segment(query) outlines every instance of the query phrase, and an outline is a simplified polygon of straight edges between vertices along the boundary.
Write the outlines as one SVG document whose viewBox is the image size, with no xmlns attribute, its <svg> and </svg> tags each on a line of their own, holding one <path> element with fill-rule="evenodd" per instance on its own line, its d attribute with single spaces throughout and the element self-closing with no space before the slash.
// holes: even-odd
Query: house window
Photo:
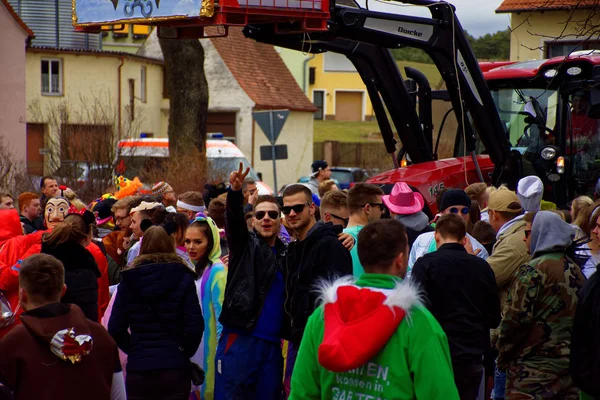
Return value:
<svg viewBox="0 0 600 400">
<path fill-rule="evenodd" d="M 47 95 L 62 95 L 62 60 L 58 59 L 42 59 L 41 64 L 41 74 L 42 80 L 41 84 L 42 90 L 42 94 Z"/>
<path fill-rule="evenodd" d="M 549 58 L 562 56 L 566 56 L 575 51 L 587 50 L 600 49 L 600 41 L 595 41 L 589 40 L 587 41 L 558 41 L 546 42 L 546 57 Z"/>
<path fill-rule="evenodd" d="M 140 84 L 140 97 L 141 101 L 145 103 L 146 101 L 147 86 L 146 85 L 146 78 L 147 68 L 144 66 L 141 67 Z"/>
<path fill-rule="evenodd" d="M 325 119 L 324 118 L 324 91 L 320 90 L 317 90 L 313 91 L 313 104 L 319 109 L 315 112 L 314 116 L 314 119 L 321 120 Z"/>
</svg>

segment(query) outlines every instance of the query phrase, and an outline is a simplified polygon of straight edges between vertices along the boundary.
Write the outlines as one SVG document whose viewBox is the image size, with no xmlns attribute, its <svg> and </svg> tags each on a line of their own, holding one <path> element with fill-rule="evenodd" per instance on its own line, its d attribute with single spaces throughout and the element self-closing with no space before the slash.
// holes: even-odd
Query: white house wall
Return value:
<svg viewBox="0 0 600 400">
<path fill-rule="evenodd" d="M 278 188 L 273 187 L 273 172 L 272 161 L 260 161 L 260 146 L 267 146 L 269 143 L 259 126 L 255 124 L 256 139 L 255 142 L 255 149 L 256 159 L 254 165 L 256 172 L 262 172 L 264 181 L 271 186 L 274 190 L 278 190 L 285 184 L 295 183 L 302 176 L 307 176 L 310 172 L 310 166 L 313 161 L 313 131 L 314 121 L 312 112 L 308 112 L 292 111 L 289 116 L 277 141 L 278 145 L 285 144 L 288 148 L 288 160 L 277 160 L 277 180 Z"/>
</svg>

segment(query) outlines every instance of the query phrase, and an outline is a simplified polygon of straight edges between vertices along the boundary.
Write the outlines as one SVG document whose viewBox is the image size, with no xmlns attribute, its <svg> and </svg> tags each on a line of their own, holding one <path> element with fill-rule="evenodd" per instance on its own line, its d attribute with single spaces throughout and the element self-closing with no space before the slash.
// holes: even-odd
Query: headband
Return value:
<svg viewBox="0 0 600 400">
<path fill-rule="evenodd" d="M 177 204 L 177 207 L 185 209 L 190 211 L 199 212 L 204 212 L 206 211 L 206 207 L 204 206 L 196 206 L 188 204 L 180 200 L 178 200 L 176 206 Z"/>
<path fill-rule="evenodd" d="M 600 206 L 596 206 L 593 210 L 591 214 L 590 215 L 589 219 L 589 223 L 592 223 L 593 221 L 593 217 L 597 210 L 600 209 Z"/>
</svg>

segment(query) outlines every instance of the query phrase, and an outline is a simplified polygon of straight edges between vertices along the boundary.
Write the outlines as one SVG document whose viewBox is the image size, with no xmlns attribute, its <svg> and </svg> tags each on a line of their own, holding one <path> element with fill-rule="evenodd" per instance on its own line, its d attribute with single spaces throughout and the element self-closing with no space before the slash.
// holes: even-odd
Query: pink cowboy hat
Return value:
<svg viewBox="0 0 600 400">
<path fill-rule="evenodd" d="M 403 182 L 400 182 L 395 184 L 390 195 L 384 195 L 382 199 L 387 208 L 393 213 L 402 215 L 413 214 L 422 210 L 424 206 L 424 200 L 421 194 L 417 192 L 413 192 L 407 184 Z"/>
</svg>

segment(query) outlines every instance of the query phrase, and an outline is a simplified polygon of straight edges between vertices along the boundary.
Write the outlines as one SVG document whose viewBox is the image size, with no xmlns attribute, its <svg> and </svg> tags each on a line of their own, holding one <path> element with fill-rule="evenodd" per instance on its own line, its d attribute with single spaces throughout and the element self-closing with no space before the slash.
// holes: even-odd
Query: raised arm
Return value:
<svg viewBox="0 0 600 400">
<path fill-rule="evenodd" d="M 243 166 L 240 162 L 240 167 L 238 171 L 233 171 L 230 175 L 230 188 L 227 195 L 226 210 L 226 233 L 231 253 L 236 256 L 242 253 L 248 241 L 249 234 L 244 216 L 243 207 L 243 200 L 242 185 L 245 178 L 249 171 L 249 169 L 242 173 Z"/>
</svg>

